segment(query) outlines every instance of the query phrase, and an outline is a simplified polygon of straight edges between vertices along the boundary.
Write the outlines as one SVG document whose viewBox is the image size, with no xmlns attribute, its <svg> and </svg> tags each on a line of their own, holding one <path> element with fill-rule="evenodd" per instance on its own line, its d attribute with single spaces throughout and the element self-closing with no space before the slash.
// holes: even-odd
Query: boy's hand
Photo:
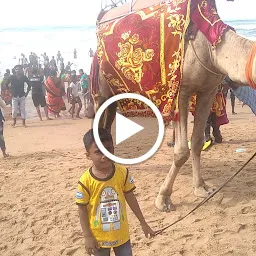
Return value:
<svg viewBox="0 0 256 256">
<path fill-rule="evenodd" d="M 98 249 L 99 249 L 98 243 L 97 242 L 94 237 L 90 236 L 86 237 L 85 238 L 85 246 L 86 252 L 90 255 L 95 254 L 97 250 Z"/>
<path fill-rule="evenodd" d="M 147 223 L 143 223 L 145 224 L 141 224 L 142 228 L 144 233 L 147 238 L 152 237 L 156 235 L 156 232 L 151 229 Z"/>
</svg>

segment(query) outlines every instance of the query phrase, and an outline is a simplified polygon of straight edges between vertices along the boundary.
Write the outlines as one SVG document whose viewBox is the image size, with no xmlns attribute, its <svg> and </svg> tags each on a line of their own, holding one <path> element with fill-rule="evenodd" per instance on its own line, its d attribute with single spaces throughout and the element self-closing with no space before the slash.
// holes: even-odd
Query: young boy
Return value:
<svg viewBox="0 0 256 256">
<path fill-rule="evenodd" d="M 96 256 L 109 256 L 111 248 L 113 248 L 116 256 L 132 256 L 132 252 L 129 234 L 129 230 L 126 209 L 126 201 L 140 222 L 143 230 L 146 236 L 150 235 L 154 236 L 155 232 L 149 227 L 144 218 L 133 191 L 135 188 L 134 182 L 127 168 L 121 165 L 114 163 L 102 154 L 95 142 L 92 129 L 84 135 L 83 141 L 87 152 L 87 157 L 93 162 L 93 166 L 86 171 L 81 177 L 78 183 L 78 191 L 76 194 L 76 202 L 79 208 L 80 223 L 85 237 L 85 247 L 87 252 Z M 114 151 L 112 136 L 106 129 L 99 128 L 99 136 L 103 144 L 108 151 L 113 153 Z"/>
<path fill-rule="evenodd" d="M 71 114 L 73 119 L 74 117 L 75 107 L 77 103 L 78 105 L 78 110 L 77 108 L 76 118 L 77 118 L 81 119 L 80 114 L 80 112 L 82 108 L 82 103 L 79 94 L 79 83 L 77 82 L 76 73 L 72 73 L 71 77 L 71 81 L 68 92 L 68 97 L 69 101 L 72 105 L 69 111 Z"/>
</svg>

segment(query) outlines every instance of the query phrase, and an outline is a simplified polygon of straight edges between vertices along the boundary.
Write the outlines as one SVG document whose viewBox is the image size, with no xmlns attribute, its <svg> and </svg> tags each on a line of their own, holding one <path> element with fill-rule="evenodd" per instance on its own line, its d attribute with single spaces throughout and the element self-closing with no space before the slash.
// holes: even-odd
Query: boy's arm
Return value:
<svg viewBox="0 0 256 256">
<path fill-rule="evenodd" d="M 27 97 L 31 89 L 31 87 L 32 87 L 30 82 L 28 78 L 25 76 L 25 82 L 27 83 L 28 87 L 27 88 L 27 92 L 25 93 L 25 97 Z"/>
<path fill-rule="evenodd" d="M 89 221 L 87 209 L 87 207 L 88 206 L 79 204 L 78 206 L 79 210 L 80 223 L 82 228 L 85 240 L 85 248 L 88 254 L 90 255 L 95 253 L 99 247 L 97 242 L 93 236 L 93 235 L 89 227 Z"/>
<path fill-rule="evenodd" d="M 125 193 L 125 198 L 129 206 L 133 212 L 140 222 L 141 225 L 144 233 L 145 233 L 146 237 L 148 237 L 148 235 L 153 236 L 155 235 L 155 232 L 150 228 L 146 222 L 144 217 L 141 211 L 140 207 L 136 198 L 133 192 L 131 191 L 132 192 Z"/>
</svg>

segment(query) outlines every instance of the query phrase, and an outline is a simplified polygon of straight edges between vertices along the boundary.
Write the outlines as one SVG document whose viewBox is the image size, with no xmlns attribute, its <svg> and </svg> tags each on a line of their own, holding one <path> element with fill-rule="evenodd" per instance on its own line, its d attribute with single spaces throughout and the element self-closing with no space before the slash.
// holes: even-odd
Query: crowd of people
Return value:
<svg viewBox="0 0 256 256">
<path fill-rule="evenodd" d="M 82 118 L 80 114 L 83 105 L 80 96 L 82 96 L 85 110 L 85 116 L 89 101 L 89 94 L 88 90 L 89 86 L 89 76 L 81 69 L 79 70 L 79 74 L 77 74 L 76 70 L 71 70 L 72 63 L 68 62 L 66 66 L 64 66 L 64 60 L 59 50 L 55 61 L 54 55 L 50 61 L 46 53 L 42 54 L 43 58 L 43 67 L 35 53 L 31 52 L 28 61 L 24 54 L 22 54 L 18 64 L 11 70 L 7 69 L 5 74 L 1 83 L 1 107 L 7 105 L 11 105 L 13 122 L 12 127 L 16 127 L 17 117 L 21 117 L 23 127 L 27 127 L 26 122 L 26 99 L 31 90 L 32 100 L 40 121 L 43 121 L 40 107 L 44 109 L 45 116 L 47 120 L 52 120 L 48 114 L 52 114 L 54 118 L 60 117 L 60 112 L 67 109 L 66 105 L 64 101 L 64 97 L 67 97 L 67 101 L 71 104 L 69 111 L 72 118 Z M 4 157 L 7 157 L 3 136 L 3 127 L 4 117 L 2 112 L 0 112 L 0 144 Z M 77 52 L 75 48 L 74 54 L 74 58 L 77 57 Z M 89 50 L 89 56 L 93 53 Z"/>
</svg>

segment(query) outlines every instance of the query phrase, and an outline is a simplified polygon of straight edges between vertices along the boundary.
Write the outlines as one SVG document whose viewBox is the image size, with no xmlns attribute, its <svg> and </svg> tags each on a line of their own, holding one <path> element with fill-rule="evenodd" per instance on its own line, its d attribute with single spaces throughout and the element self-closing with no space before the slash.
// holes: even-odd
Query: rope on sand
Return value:
<svg viewBox="0 0 256 256">
<path fill-rule="evenodd" d="M 224 187 L 240 173 L 248 164 L 256 155 L 256 151 L 237 172 L 228 179 L 216 190 L 212 193 L 206 198 L 202 201 L 189 212 L 185 215 L 172 223 L 161 229 L 156 232 L 156 235 L 158 235 L 160 234 L 167 229 L 171 227 L 177 223 L 181 221 L 190 215 L 204 204 L 208 201 L 215 195 Z"/>
</svg>

